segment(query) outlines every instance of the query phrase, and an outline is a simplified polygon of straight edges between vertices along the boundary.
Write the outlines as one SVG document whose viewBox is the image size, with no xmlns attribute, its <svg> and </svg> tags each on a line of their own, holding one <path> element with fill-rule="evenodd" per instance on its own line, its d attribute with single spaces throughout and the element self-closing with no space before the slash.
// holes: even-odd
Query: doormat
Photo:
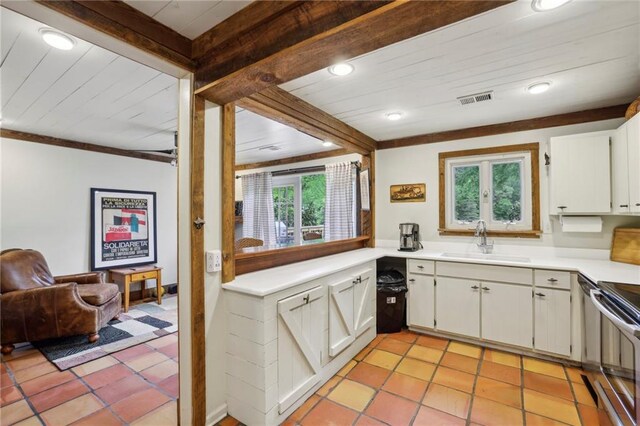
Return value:
<svg viewBox="0 0 640 426">
<path fill-rule="evenodd" d="M 112 320 L 99 331 L 100 339 L 93 344 L 88 342 L 87 335 L 82 335 L 44 340 L 32 343 L 44 356 L 61 370 L 65 370 L 125 349 L 163 336 L 178 331 L 177 302 L 177 297 L 168 297 L 162 299 L 162 306 L 154 302 L 141 304 L 131 307 L 127 313 L 122 312 L 117 320 Z"/>
</svg>

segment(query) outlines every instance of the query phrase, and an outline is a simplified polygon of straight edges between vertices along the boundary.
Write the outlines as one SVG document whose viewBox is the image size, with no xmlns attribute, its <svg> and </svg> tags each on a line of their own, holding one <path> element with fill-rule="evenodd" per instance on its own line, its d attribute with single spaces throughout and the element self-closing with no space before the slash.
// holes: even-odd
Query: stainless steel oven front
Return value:
<svg viewBox="0 0 640 426">
<path fill-rule="evenodd" d="M 596 373 L 594 387 L 598 396 L 598 408 L 606 411 L 611 421 L 617 425 L 637 425 L 640 419 L 639 392 L 640 376 L 638 370 L 640 363 L 640 322 L 635 312 L 630 312 L 624 301 L 602 287 L 600 290 L 591 290 L 590 295 L 593 306 L 600 312 L 600 369 Z"/>
</svg>

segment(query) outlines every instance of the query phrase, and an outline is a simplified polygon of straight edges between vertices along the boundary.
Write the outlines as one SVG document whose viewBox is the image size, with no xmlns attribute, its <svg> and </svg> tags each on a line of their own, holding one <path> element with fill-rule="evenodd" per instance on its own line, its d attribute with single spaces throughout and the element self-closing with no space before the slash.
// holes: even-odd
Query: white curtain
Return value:
<svg viewBox="0 0 640 426">
<path fill-rule="evenodd" d="M 326 185 L 325 220 L 325 231 L 324 240 L 328 241 L 346 239 L 355 237 L 355 219 L 354 215 L 355 207 L 354 186 L 356 174 L 354 165 L 349 162 L 339 163 L 325 165 Z"/>
<path fill-rule="evenodd" d="M 276 244 L 274 210 L 272 188 L 272 176 L 269 172 L 246 175 L 242 176 L 243 208 L 243 237 L 257 238 L 263 241 L 265 246 Z"/>
</svg>

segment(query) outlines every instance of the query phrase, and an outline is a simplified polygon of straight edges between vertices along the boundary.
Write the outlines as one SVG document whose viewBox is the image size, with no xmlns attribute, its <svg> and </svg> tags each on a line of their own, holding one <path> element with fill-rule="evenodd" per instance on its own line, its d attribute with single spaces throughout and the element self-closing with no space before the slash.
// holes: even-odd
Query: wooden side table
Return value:
<svg viewBox="0 0 640 426">
<path fill-rule="evenodd" d="M 130 284 L 133 282 L 141 282 L 141 287 L 142 299 L 145 299 L 145 294 L 146 280 L 151 279 L 156 279 L 157 295 L 157 303 L 161 305 L 161 299 L 162 295 L 161 290 L 161 267 L 151 266 L 142 266 L 138 267 L 117 269 L 110 269 L 110 282 L 124 285 L 124 313 L 128 312 L 130 297 Z"/>
</svg>

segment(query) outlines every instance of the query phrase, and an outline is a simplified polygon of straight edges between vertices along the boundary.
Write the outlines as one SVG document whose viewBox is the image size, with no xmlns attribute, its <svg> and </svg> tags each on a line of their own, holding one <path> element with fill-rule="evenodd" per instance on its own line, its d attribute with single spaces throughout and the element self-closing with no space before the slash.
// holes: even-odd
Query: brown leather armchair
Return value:
<svg viewBox="0 0 640 426">
<path fill-rule="evenodd" d="M 100 272 L 53 277 L 42 254 L 34 250 L 9 249 L 0 252 L 0 325 L 2 353 L 7 354 L 14 350 L 14 343 L 85 334 L 89 334 L 88 339 L 91 344 L 99 339 L 98 331 L 121 312 L 121 297 L 117 284 L 104 283 L 104 273 Z"/>
</svg>

